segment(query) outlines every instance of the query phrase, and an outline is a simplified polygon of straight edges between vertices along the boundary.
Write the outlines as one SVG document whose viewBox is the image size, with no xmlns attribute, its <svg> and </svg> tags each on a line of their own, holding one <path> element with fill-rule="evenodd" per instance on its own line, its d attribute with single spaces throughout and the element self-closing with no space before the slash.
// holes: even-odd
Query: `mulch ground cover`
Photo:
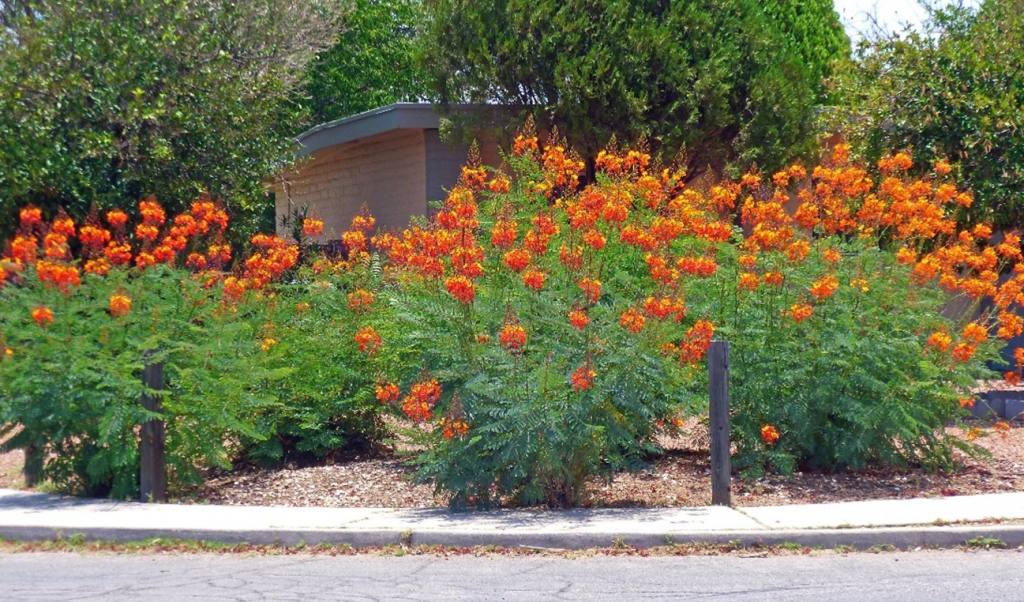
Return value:
<svg viewBox="0 0 1024 602">
<path fill-rule="evenodd" d="M 994 433 L 977 441 L 992 454 L 990 458 L 960 458 L 961 467 L 951 473 L 932 472 L 922 469 L 878 469 L 837 473 L 806 472 L 787 476 L 772 475 L 749 483 L 736 478 L 733 482 L 734 504 L 745 506 L 960 495 L 1016 491 L 1024 491 L 1024 425 L 1017 424 L 1004 434 Z M 204 487 L 181 501 L 203 501 L 222 504 L 413 508 L 445 506 L 445 499 L 435 495 L 431 486 L 413 482 L 414 470 L 393 454 L 381 452 L 348 458 L 345 462 L 306 467 L 286 467 L 275 469 L 250 469 L 212 476 Z M 610 481 L 596 480 L 589 484 L 585 505 L 595 507 L 647 507 L 698 506 L 710 504 L 710 471 L 706 434 L 698 423 L 690 423 L 682 436 L 662 441 L 666 451 L 642 471 L 615 475 Z M 950 430 L 962 435 L 959 429 Z"/>
<path fill-rule="evenodd" d="M 401 456 L 384 449 L 310 466 L 286 466 L 272 469 L 248 468 L 210 474 L 204 486 L 178 495 L 176 502 L 259 505 L 412 508 L 444 507 L 445 498 L 435 495 L 432 486 L 414 483 L 414 471 Z M 733 480 L 734 504 L 745 506 L 960 495 L 1017 491 L 1024 491 L 1024 425 L 1017 423 L 1006 434 L 992 433 L 977 442 L 991 453 L 991 458 L 960 458 L 959 469 L 946 473 L 918 469 L 879 469 L 834 473 L 807 472 L 786 476 L 771 475 L 755 481 Z M 610 481 L 594 480 L 588 486 L 585 505 L 593 507 L 647 507 L 698 506 L 710 504 L 710 482 L 706 432 L 698 422 L 688 424 L 682 436 L 664 440 L 665 455 L 653 459 L 647 469 L 615 475 Z M 18 488 L 23 485 L 20 473 L 24 456 L 18 451 L 0 455 L 0 487 Z M 990 423 L 978 422 L 977 426 L 988 427 Z"/>
</svg>

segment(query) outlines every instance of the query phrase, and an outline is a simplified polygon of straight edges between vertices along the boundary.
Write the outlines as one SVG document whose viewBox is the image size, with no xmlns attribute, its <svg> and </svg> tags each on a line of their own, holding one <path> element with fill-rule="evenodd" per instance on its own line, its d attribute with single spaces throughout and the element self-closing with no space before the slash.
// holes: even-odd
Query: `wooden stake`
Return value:
<svg viewBox="0 0 1024 602">
<path fill-rule="evenodd" d="M 712 504 L 731 506 L 730 422 L 729 411 L 729 342 L 716 340 L 712 341 L 708 355 L 710 406 L 709 410 L 711 447 L 712 495 Z"/>
<path fill-rule="evenodd" d="M 166 502 L 166 491 L 165 424 L 162 420 L 154 419 L 144 422 L 141 426 L 140 455 L 140 500 L 146 503 Z M 158 363 L 154 364 L 146 363 L 143 372 L 143 382 L 146 387 L 155 391 L 162 391 L 164 384 L 164 374 L 163 365 Z M 147 410 L 158 413 L 162 412 L 160 393 L 144 393 L 141 398 L 142 405 Z"/>
</svg>

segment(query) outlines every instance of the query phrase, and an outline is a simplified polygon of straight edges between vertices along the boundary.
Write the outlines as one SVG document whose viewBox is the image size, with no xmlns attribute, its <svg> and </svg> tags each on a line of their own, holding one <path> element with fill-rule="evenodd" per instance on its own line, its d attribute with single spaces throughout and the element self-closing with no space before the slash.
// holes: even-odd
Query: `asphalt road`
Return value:
<svg viewBox="0 0 1024 602">
<path fill-rule="evenodd" d="M 1017 551 L 978 552 L 924 551 L 911 553 L 855 554 L 816 553 L 812 555 L 758 558 L 726 557 L 596 557 L 592 558 L 433 556 L 379 557 L 99 554 L 49 553 L 0 554 L 0 600 L 293 600 L 410 601 L 433 600 L 616 600 L 851 600 L 897 600 L 901 602 L 952 600 L 1024 600 L 1024 553 Z"/>
</svg>

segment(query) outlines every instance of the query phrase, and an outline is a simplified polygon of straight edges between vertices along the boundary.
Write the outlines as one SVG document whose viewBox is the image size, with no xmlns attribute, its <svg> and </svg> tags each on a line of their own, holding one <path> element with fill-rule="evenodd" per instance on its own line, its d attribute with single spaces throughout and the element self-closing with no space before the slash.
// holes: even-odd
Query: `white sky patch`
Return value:
<svg viewBox="0 0 1024 602">
<path fill-rule="evenodd" d="M 919 28 L 927 16 L 927 12 L 918 0 L 835 0 L 835 7 L 841 18 L 848 35 L 855 44 L 860 40 L 871 35 L 876 24 L 889 33 L 901 31 L 908 24 L 915 28 Z M 971 6 L 979 4 L 979 0 L 964 0 L 964 4 Z M 938 0 L 937 5 L 947 5 L 951 2 Z"/>
</svg>

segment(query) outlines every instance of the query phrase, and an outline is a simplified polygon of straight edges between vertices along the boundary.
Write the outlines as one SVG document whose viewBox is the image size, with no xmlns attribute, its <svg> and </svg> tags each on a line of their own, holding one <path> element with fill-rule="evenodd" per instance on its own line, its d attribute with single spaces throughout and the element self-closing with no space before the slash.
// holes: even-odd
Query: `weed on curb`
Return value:
<svg viewBox="0 0 1024 602">
<path fill-rule="evenodd" d="M 471 546 L 411 545 L 411 538 L 403 538 L 402 543 L 380 546 L 356 547 L 349 544 L 322 543 L 311 545 L 303 542 L 293 545 L 236 543 L 200 540 L 157 538 L 127 542 L 88 540 L 81 534 L 72 534 L 43 541 L 23 541 L 0 539 L 0 553 L 65 552 L 70 553 L 271 555 L 340 556 L 370 555 L 399 557 L 408 556 L 495 556 L 581 558 L 608 556 L 662 557 L 675 556 L 734 556 L 746 558 L 764 558 L 774 556 L 813 555 L 829 551 L 839 554 L 857 553 L 857 549 L 846 544 L 832 548 L 812 548 L 793 542 L 771 545 L 757 544 L 745 545 L 738 541 L 723 543 L 674 543 L 648 548 L 639 548 L 618 540 L 609 547 L 574 550 L 526 546 L 510 547 L 493 545 Z M 958 549 L 967 551 L 1007 548 L 1004 541 L 992 538 L 974 538 Z M 862 551 L 878 554 L 887 552 L 932 550 L 939 548 L 923 547 L 903 550 L 891 545 L 878 545 Z"/>
</svg>

